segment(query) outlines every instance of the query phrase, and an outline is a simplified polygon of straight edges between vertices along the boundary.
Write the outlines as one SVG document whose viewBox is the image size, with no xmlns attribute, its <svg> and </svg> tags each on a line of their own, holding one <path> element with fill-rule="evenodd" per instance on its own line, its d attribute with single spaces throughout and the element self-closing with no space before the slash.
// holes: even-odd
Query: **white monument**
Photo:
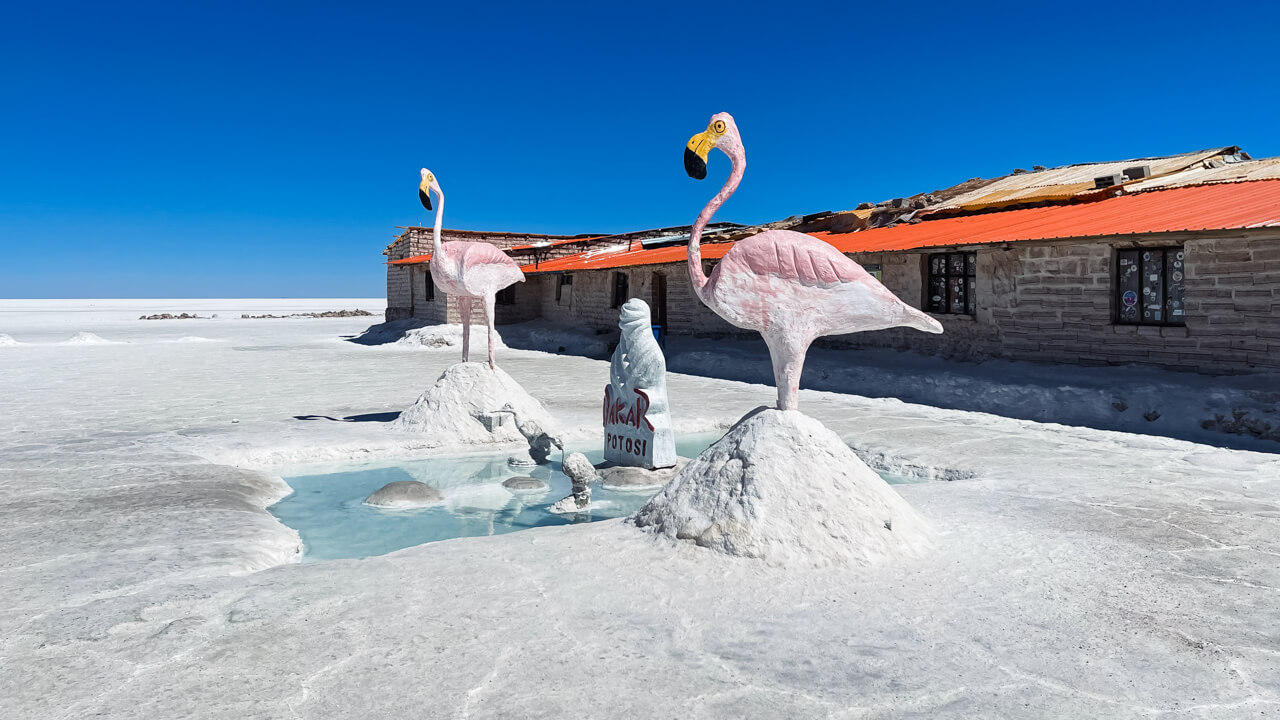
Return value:
<svg viewBox="0 0 1280 720">
<path fill-rule="evenodd" d="M 677 458 L 667 399 L 665 358 L 652 333 L 649 307 L 644 301 L 632 298 L 622 306 L 619 321 L 622 336 L 611 360 L 610 384 L 606 386 L 603 405 L 603 421 L 605 433 L 604 456 L 607 462 L 617 465 L 654 469 L 672 467 L 677 463 Z"/>
</svg>

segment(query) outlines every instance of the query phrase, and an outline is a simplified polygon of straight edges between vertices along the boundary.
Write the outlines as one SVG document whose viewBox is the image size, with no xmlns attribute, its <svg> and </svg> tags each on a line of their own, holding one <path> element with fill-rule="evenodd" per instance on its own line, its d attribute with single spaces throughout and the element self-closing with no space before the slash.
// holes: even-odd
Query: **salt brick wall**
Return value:
<svg viewBox="0 0 1280 720">
<path fill-rule="evenodd" d="M 1218 374 L 1280 369 L 1280 229 L 1263 229 L 1223 233 L 1180 233 L 953 248 L 977 253 L 977 315 L 936 315 L 946 331 L 938 336 L 905 328 L 819 339 L 818 344 L 833 347 L 880 347 L 977 360 L 995 358 L 1092 365 L 1135 363 Z M 554 300 L 559 275 L 533 275 L 517 286 L 517 305 L 497 307 L 497 323 L 516 322 L 542 317 L 554 321 L 612 331 L 617 327 L 618 309 L 611 307 L 614 271 L 629 275 L 629 296 L 652 302 L 652 274 L 667 275 L 668 333 L 716 337 L 751 335 L 717 317 L 694 296 L 684 263 L 573 273 L 575 283 L 564 302 Z M 1183 246 L 1185 251 L 1185 327 L 1113 325 L 1113 267 L 1117 248 Z M 915 308 L 923 303 L 926 257 L 932 251 L 852 254 L 856 262 L 880 264 L 883 284 Z M 456 298 L 424 304 L 421 285 L 414 287 L 417 316 L 439 321 L 458 322 Z M 393 307 L 408 310 L 408 270 L 388 266 L 388 318 Z M 417 232 L 392 248 L 391 259 L 430 252 L 429 232 Z M 525 244 L 531 236 L 494 233 L 495 242 Z M 478 305 L 473 320 L 481 321 Z"/>
<path fill-rule="evenodd" d="M 944 335 L 930 335 L 901 328 L 826 339 L 825 344 L 841 347 L 886 347 L 970 359 L 998 358 L 1087 365 L 1138 364 L 1218 374 L 1280 369 L 1280 233 L 1272 230 L 1231 234 L 1173 233 L 1137 238 L 1133 236 L 957 249 L 977 252 L 977 316 L 935 315 L 944 325 Z M 1114 265 L 1117 248 L 1182 246 L 1185 251 L 1185 327 L 1114 325 Z M 881 262 L 886 286 L 915 307 L 922 304 L 926 254 L 922 252 L 853 256 L 863 262 Z"/>
</svg>

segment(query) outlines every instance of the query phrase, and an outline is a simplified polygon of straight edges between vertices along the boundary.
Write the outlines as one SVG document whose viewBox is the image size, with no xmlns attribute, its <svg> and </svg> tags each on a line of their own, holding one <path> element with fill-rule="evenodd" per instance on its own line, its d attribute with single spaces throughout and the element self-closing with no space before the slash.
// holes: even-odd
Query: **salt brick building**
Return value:
<svg viewBox="0 0 1280 720">
<path fill-rule="evenodd" d="M 1217 374 L 1280 370 L 1280 161 L 1250 159 L 1236 147 L 1175 156 L 1020 173 L 990 182 L 966 183 L 960 192 L 892 201 L 851 211 L 788 219 L 765 227 L 791 227 L 825 240 L 869 270 L 903 300 L 930 313 L 944 325 L 941 336 L 896 329 L 825 338 L 826 346 L 891 348 L 968 359 L 996 358 L 1090 365 L 1136 364 Z M 667 333 L 712 337 L 749 336 L 712 313 L 693 295 L 685 261 L 688 228 L 668 228 L 616 236 L 545 236 L 445 231 L 445 238 L 493 241 L 520 261 L 527 279 L 499 300 L 497 323 L 539 319 L 614 331 L 620 305 L 629 297 L 644 298 Z M 412 317 L 431 322 L 457 322 L 457 304 L 432 292 L 425 262 L 430 249 L 430 229 L 408 228 L 388 250 L 388 321 Z M 761 230 L 721 223 L 709 229 L 701 251 L 708 270 L 739 239 Z"/>
</svg>

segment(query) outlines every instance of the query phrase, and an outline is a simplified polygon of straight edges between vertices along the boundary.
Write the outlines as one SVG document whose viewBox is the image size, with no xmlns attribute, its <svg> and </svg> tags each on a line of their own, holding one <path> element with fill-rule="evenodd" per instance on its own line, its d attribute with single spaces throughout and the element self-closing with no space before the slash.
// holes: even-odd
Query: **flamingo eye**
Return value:
<svg viewBox="0 0 1280 720">
<path fill-rule="evenodd" d="M 712 130 L 717 134 L 723 134 L 726 130 L 726 123 L 722 120 L 715 120 L 712 125 Z"/>
</svg>

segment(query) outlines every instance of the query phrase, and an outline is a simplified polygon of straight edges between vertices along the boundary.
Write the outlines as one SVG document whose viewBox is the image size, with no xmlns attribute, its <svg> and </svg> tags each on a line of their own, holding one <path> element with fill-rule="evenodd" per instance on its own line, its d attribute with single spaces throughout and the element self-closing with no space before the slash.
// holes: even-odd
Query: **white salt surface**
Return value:
<svg viewBox="0 0 1280 720">
<path fill-rule="evenodd" d="M 0 352 L 0 713 L 17 718 L 650 717 L 882 718 L 1075 717 L 1243 718 L 1280 713 L 1280 500 L 1280 460 L 1274 455 L 806 390 L 800 406 L 879 465 L 969 479 L 898 486 L 896 491 L 937 530 L 936 550 L 922 558 L 852 570 L 782 568 L 654 539 L 620 521 L 440 542 L 366 560 L 296 564 L 297 535 L 261 509 L 289 490 L 269 472 L 225 464 L 386 457 L 424 452 L 409 435 L 388 430 L 387 415 L 405 408 L 455 359 L 448 353 L 389 353 L 340 341 L 364 328 L 362 319 L 136 321 L 72 312 L 74 321 L 50 314 L 53 330 L 0 301 L 0 333 L 50 344 L 81 330 L 128 343 L 91 349 L 33 343 Z M 572 433 L 597 433 L 605 362 L 511 350 L 499 357 L 504 370 L 534 394 Z M 672 415 L 688 427 L 731 422 L 775 397 L 771 387 L 670 374 Z M 195 333 L 218 343 L 159 343 Z M 341 309 L 342 301 L 312 301 L 304 310 Z M 166 303 L 148 313 L 198 309 Z M 198 331 L 169 323 L 202 323 Z"/>
</svg>

